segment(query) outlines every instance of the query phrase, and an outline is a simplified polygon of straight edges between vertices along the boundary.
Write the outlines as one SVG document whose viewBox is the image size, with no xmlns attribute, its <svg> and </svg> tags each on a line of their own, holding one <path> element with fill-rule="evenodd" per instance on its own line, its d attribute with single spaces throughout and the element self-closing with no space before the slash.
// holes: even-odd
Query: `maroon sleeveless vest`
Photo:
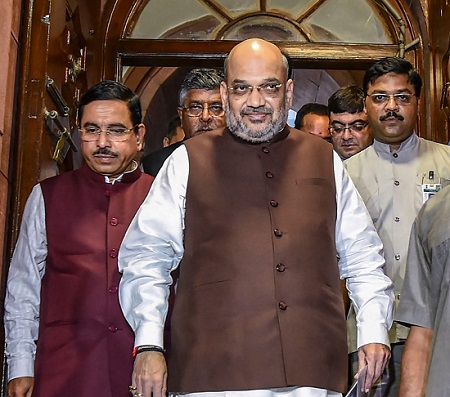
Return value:
<svg viewBox="0 0 450 397">
<path fill-rule="evenodd" d="M 261 144 L 245 143 L 234 137 L 226 129 L 201 135 L 185 142 L 189 158 L 189 175 L 186 200 L 185 254 L 181 263 L 171 327 L 171 350 L 169 358 L 169 391 L 180 392 L 263 389 L 291 386 L 308 386 L 343 392 L 346 388 L 347 354 L 345 318 L 335 248 L 336 201 L 332 147 L 329 143 L 304 133 L 286 128 L 274 142 Z"/>
<path fill-rule="evenodd" d="M 130 384 L 133 361 L 132 354 L 134 336 L 120 309 L 117 292 L 120 275 L 117 266 L 117 254 L 124 235 L 137 210 L 149 191 L 153 178 L 137 170 L 123 176 L 123 180 L 112 185 L 105 183 L 104 178 L 84 165 L 82 169 L 64 174 L 41 182 L 45 206 L 48 253 L 41 291 L 40 325 L 36 359 L 35 388 L 32 397 L 100 397 L 129 397 L 128 385 Z"/>
</svg>

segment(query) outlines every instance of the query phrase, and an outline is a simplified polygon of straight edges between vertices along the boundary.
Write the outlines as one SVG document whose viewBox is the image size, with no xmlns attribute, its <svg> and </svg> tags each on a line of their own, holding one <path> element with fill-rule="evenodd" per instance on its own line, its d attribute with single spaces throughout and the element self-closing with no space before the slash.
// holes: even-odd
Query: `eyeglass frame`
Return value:
<svg viewBox="0 0 450 397">
<path fill-rule="evenodd" d="M 257 85 L 252 85 L 241 83 L 236 83 L 235 86 L 244 86 L 250 90 L 246 93 L 236 93 L 236 87 L 228 86 L 227 84 L 227 90 L 229 91 L 234 95 L 239 98 L 243 98 L 247 99 L 253 92 L 255 88 L 257 89 L 259 94 L 265 98 L 273 98 L 277 96 L 280 90 L 285 84 L 280 82 L 274 83 L 276 82 L 268 82 Z M 275 85 L 276 92 L 272 93 L 267 93 L 263 87 L 268 85 Z"/>
<path fill-rule="evenodd" d="M 345 130 L 349 130 L 349 131 L 353 136 L 353 133 L 359 133 L 361 132 L 368 127 L 369 123 L 357 120 L 352 123 L 348 124 L 341 124 L 341 125 L 343 129 L 339 132 L 335 131 L 335 127 L 331 124 L 330 123 L 329 129 L 330 133 L 340 135 L 346 132 L 345 131 Z M 364 125 L 360 131 L 354 130 L 352 128 L 359 124 Z"/>
<path fill-rule="evenodd" d="M 206 108 L 208 110 L 208 114 L 215 118 L 218 117 L 223 117 L 225 113 L 225 110 L 221 104 L 220 106 L 222 110 L 222 114 L 216 115 L 210 111 L 210 109 L 211 105 L 205 103 L 203 104 L 202 105 L 202 109 L 198 115 L 193 115 L 189 114 L 188 110 L 190 110 L 193 105 L 189 106 L 186 106 L 182 105 L 177 108 L 181 111 L 185 111 L 188 117 L 200 117 Z M 218 104 L 212 104 L 212 106 L 218 106 Z"/>
<path fill-rule="evenodd" d="M 88 126 L 89 127 L 97 128 L 99 130 L 88 134 L 94 138 L 95 135 L 95 139 L 89 140 L 87 140 L 83 139 L 83 131 L 87 132 L 85 127 L 78 126 L 78 130 L 80 133 L 80 139 L 85 142 L 94 142 L 99 140 L 100 138 L 101 133 L 104 132 L 109 140 L 112 142 L 122 142 L 127 140 L 130 132 L 135 129 L 141 124 L 137 124 L 129 128 L 122 127 L 124 128 L 123 132 L 117 137 L 124 137 L 124 139 L 119 140 L 111 139 L 111 136 L 115 137 L 114 133 L 112 136 L 110 129 L 113 128 L 120 128 L 118 127 L 110 127 L 106 129 L 101 129 L 100 127 Z"/>
<path fill-rule="evenodd" d="M 409 106 L 412 103 L 412 97 L 416 97 L 418 96 L 414 93 L 398 93 L 394 94 L 380 93 L 374 93 L 370 94 L 366 94 L 366 97 L 370 97 L 373 103 L 378 106 L 383 105 L 385 105 L 390 102 L 391 98 L 392 98 L 397 105 Z M 406 103 L 399 103 L 398 99 L 396 99 L 402 96 L 405 96 L 409 98 L 411 98 L 410 102 Z M 387 99 L 381 102 L 377 102 L 372 98 L 375 96 L 382 96 L 386 98 Z"/>
</svg>

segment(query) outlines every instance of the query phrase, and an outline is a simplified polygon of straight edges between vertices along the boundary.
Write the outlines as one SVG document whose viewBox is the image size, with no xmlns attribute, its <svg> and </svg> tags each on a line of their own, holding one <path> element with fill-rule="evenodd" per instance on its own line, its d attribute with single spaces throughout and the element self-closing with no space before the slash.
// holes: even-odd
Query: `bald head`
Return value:
<svg viewBox="0 0 450 397">
<path fill-rule="evenodd" d="M 236 45 L 230 52 L 225 61 L 224 67 L 225 79 L 227 79 L 231 68 L 236 67 L 236 62 L 239 68 L 243 62 L 249 69 L 253 66 L 257 67 L 259 62 L 267 62 L 274 65 L 278 65 L 280 69 L 284 71 L 285 79 L 287 80 L 289 72 L 289 64 L 287 58 L 281 52 L 277 46 L 264 40 L 256 38 L 248 39 Z"/>
</svg>

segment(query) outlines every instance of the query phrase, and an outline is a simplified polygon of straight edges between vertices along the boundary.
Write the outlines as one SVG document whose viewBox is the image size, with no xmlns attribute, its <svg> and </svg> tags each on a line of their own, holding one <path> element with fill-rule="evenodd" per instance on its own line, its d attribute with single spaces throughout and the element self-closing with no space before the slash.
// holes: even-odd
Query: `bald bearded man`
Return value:
<svg viewBox="0 0 450 397">
<path fill-rule="evenodd" d="M 180 273 L 171 323 L 171 348 L 167 355 L 169 394 L 174 396 L 231 397 L 239 396 L 338 397 L 346 389 L 347 369 L 346 325 L 340 278 L 344 279 L 358 308 L 361 358 L 368 367 L 365 387 L 369 387 L 380 375 L 389 357 L 387 332 L 392 320 L 393 291 L 391 282 L 383 273 L 382 246 L 363 204 L 332 146 L 310 134 L 289 128 L 286 122 L 293 95 L 293 81 L 289 78 L 287 59 L 274 44 L 258 39 L 249 39 L 235 46 L 225 62 L 225 79 L 220 90 L 226 113 L 227 127 L 192 138 L 170 156 L 155 180 L 154 187 L 129 229 L 120 253 L 120 268 L 123 273 L 121 304 L 126 317 L 135 331 L 136 357 L 132 382 L 134 395 L 147 397 L 165 395 L 167 372 L 162 347 L 162 333 L 167 307 L 170 272 L 179 265 Z"/>
</svg>

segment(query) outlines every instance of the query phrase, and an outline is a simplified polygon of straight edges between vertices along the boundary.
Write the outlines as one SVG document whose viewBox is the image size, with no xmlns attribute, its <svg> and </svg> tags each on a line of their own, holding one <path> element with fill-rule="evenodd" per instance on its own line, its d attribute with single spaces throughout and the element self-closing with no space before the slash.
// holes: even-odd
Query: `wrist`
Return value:
<svg viewBox="0 0 450 397">
<path fill-rule="evenodd" d="M 142 346 L 136 346 L 133 351 L 133 357 L 135 357 L 139 354 L 145 352 L 158 352 L 164 354 L 166 350 L 161 347 L 156 345 L 144 345 Z"/>
</svg>

